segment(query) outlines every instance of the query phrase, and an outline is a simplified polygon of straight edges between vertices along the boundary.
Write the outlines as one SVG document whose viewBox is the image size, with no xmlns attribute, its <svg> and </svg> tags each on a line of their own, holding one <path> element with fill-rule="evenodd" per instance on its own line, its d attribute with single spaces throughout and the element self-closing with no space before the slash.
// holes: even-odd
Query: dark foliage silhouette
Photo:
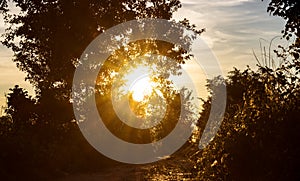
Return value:
<svg viewBox="0 0 300 181">
<path fill-rule="evenodd" d="M 273 67 L 260 61 L 269 60 L 272 58 L 267 55 L 261 60 L 255 57 L 259 63 L 258 70 L 253 70 L 249 68 L 243 71 L 236 69 L 230 72 L 226 80 L 227 96 L 227 105 L 224 119 L 218 133 L 212 142 L 204 149 L 199 151 L 195 150 L 183 150 L 182 154 L 191 155 L 187 158 L 194 160 L 194 167 L 193 171 L 178 167 L 182 170 L 177 172 L 186 172 L 191 174 L 186 177 L 198 180 L 300 180 L 300 175 L 298 169 L 298 165 L 300 161 L 300 147 L 298 141 L 300 138 L 299 128 L 300 124 L 298 117 L 300 113 L 299 105 L 300 101 L 299 66 L 299 1 L 289 0 L 272 0 L 267 11 L 274 15 L 283 17 L 287 22 L 282 35 L 288 40 L 295 38 L 288 48 L 279 45 L 279 50 L 273 50 L 278 55 L 277 60 L 283 62 L 282 66 Z M 200 118 L 197 125 L 199 128 L 199 138 L 201 135 L 201 131 L 205 128 L 211 107 L 211 96 L 204 100 Z M 215 94 L 218 86 L 218 77 L 208 81 L 207 88 L 211 95 Z M 168 169 L 174 169 L 174 165 L 168 168 L 161 167 L 160 173 L 164 175 L 170 175 Z M 172 178 L 176 178 L 175 174 Z"/>
<path fill-rule="evenodd" d="M 231 71 L 227 80 L 227 105 L 226 112 L 223 123 L 218 134 L 210 145 L 198 153 L 197 164 L 198 178 L 202 180 L 212 180 L 216 179 L 229 180 L 300 180 L 300 175 L 297 169 L 299 162 L 300 145 L 296 141 L 300 139 L 299 127 L 300 129 L 300 122 L 296 115 L 300 113 L 299 105 L 300 101 L 299 70 L 299 2 L 286 0 L 278 1 L 270 1 L 268 9 L 273 15 L 281 16 L 287 21 L 283 35 L 287 40 L 294 36 L 295 40 L 288 48 L 279 45 L 280 50 L 274 50 L 278 56 L 278 60 L 285 63 L 279 67 L 270 67 L 260 64 L 257 71 L 252 70 L 249 68 L 243 71 L 237 70 Z M 203 104 L 202 116 L 199 121 L 199 125 L 200 129 L 204 126 L 208 118 L 207 112 L 210 110 L 210 99 Z M 208 81 L 208 88 L 212 87 L 215 83 L 215 79 Z M 263 57 L 267 59 L 271 57 Z"/>
<path fill-rule="evenodd" d="M 300 74 L 300 21 L 299 23 L 300 15 L 299 13 L 300 5 L 299 1 L 295 0 L 272 0 L 269 4 L 267 11 L 274 16 L 278 16 L 284 19 L 286 22 L 284 29 L 282 32 L 282 36 L 288 40 L 293 42 L 287 47 L 279 45 L 277 50 L 274 50 L 280 59 L 284 64 L 282 68 L 288 72 L 286 73 L 293 74 Z M 299 77 L 294 76 L 295 79 Z"/>
<path fill-rule="evenodd" d="M 165 1 L 161 0 L 157 1 L 151 0 L 139 1 L 123 0 L 119 1 L 81 0 L 63 1 L 65 0 L 27 1 L 12 0 L 13 5 L 20 9 L 19 14 L 12 15 L 7 1 L 0 1 L 0 11 L 9 26 L 3 36 L 2 44 L 13 50 L 14 54 L 13 60 L 18 68 L 27 74 L 26 79 L 33 85 L 36 95 L 34 99 L 28 96 L 27 92 L 17 86 L 7 96 L 8 102 L 7 117 L 1 117 L 1 123 L 2 157 L 4 161 L 1 165 L 3 176 L 13 180 L 23 175 L 23 178 L 28 178 L 44 179 L 63 175 L 67 173 L 80 171 L 80 172 L 96 170 L 109 164 L 115 164 L 115 162 L 103 157 L 86 142 L 79 130 L 74 119 L 71 101 L 71 91 L 73 75 L 82 52 L 95 37 L 109 28 L 126 21 L 144 18 L 154 18 L 171 19 L 172 15 L 181 5 L 178 0 Z M 194 25 L 190 24 L 185 18 L 181 23 L 199 35 L 204 30 L 196 30 Z M 177 59 L 181 62 L 189 57 L 183 57 L 184 52 L 177 52 Z M 171 50 L 174 46 L 168 46 Z"/>
<path fill-rule="evenodd" d="M 213 142 L 205 149 L 199 153 L 198 162 L 197 166 L 199 170 L 198 175 L 203 180 L 220 178 L 232 180 L 298 180 L 300 176 L 296 169 L 299 162 L 299 154 L 300 148 L 296 141 L 300 138 L 298 130 L 300 126 L 299 121 L 295 115 L 299 114 L 299 88 L 289 87 L 289 81 L 285 78 L 276 76 L 276 72 L 260 68 L 257 72 L 250 69 L 243 71 L 235 70 L 231 72 L 227 81 L 228 99 L 228 103 L 224 120 L 219 132 Z M 205 102 L 204 110 L 199 121 L 200 126 L 206 122 L 207 117 L 206 113 L 209 108 L 210 102 Z M 208 87 L 214 84 L 214 80 L 209 82 Z"/>
<path fill-rule="evenodd" d="M 143 18 L 156 18 L 171 19 L 172 15 L 181 5 L 178 0 L 164 1 L 145 0 L 139 1 L 123 0 L 119 1 L 75 0 L 68 1 L 60 0 L 37 0 L 29 1 L 11 0 L 22 11 L 17 15 L 11 15 L 7 1 L 0 1 L 0 11 L 9 25 L 4 36 L 2 43 L 14 52 L 14 61 L 19 69 L 27 74 L 27 78 L 34 87 L 36 92 L 36 97 L 30 97 L 26 91 L 18 86 L 11 89 L 7 96 L 8 107 L 6 111 L 7 116 L 0 117 L 0 167 L 1 179 L 6 180 L 32 179 L 43 180 L 80 172 L 92 172 L 116 163 L 106 158 L 93 149 L 86 141 L 81 134 L 74 119 L 71 101 L 71 90 L 73 74 L 81 54 L 88 44 L 98 35 L 113 26 L 126 21 Z M 297 169 L 300 161 L 299 131 L 300 97 L 299 74 L 300 70 L 299 55 L 299 4 L 297 0 L 271 0 L 267 11 L 286 20 L 286 26 L 282 33 L 285 39 L 296 38 L 289 47 L 279 46 L 279 50 L 274 50 L 279 59 L 285 62 L 284 66 L 272 69 L 266 66 L 259 66 L 257 72 L 249 68 L 243 71 L 236 69 L 230 72 L 226 80 L 227 88 L 227 105 L 224 120 L 218 133 L 212 142 L 203 150 L 196 150 L 196 144 L 187 144 L 175 155 L 179 158 L 190 161 L 193 165 L 182 170 L 193 173 L 188 176 L 200 180 L 300 180 L 300 175 Z M 199 136 L 206 125 L 211 105 L 211 96 L 204 102 L 201 117 L 198 122 Z M 218 94 L 219 77 L 208 81 L 208 90 L 211 95 Z M 103 92 L 108 91 L 110 86 L 110 74 L 99 78 L 102 84 L 99 89 Z M 172 55 L 178 60 L 177 64 L 182 64 L 190 56 L 184 57 L 185 52 L 170 51 Z M 172 50 L 174 46 L 167 43 L 150 44 L 156 49 L 167 47 L 164 51 Z M 203 30 L 198 31 L 184 19 L 181 23 L 199 35 Z M 175 99 L 173 107 L 169 113 L 176 114 L 173 110 L 178 108 L 178 95 L 174 94 Z M 110 107 L 101 108 L 106 101 L 104 96 L 102 103 L 98 105 L 98 112 L 105 111 Z M 171 175 L 168 169 L 162 165 L 162 174 Z M 117 69 L 108 68 L 104 68 L 104 72 Z M 124 55 L 124 51 L 121 47 L 119 54 Z M 157 166 L 151 172 L 159 172 Z M 139 51 L 144 52 L 143 48 L 139 47 Z M 132 140 L 137 143 L 141 140 Z M 176 161 L 176 167 L 180 167 Z M 149 138 L 148 142 L 154 141 Z"/>
<path fill-rule="evenodd" d="M 299 10 L 300 6 L 299 1 L 295 0 L 273 0 L 269 3 L 269 8 L 268 6 L 267 11 L 271 13 L 274 16 L 279 16 L 286 20 L 285 28 L 282 32 L 284 37 L 286 37 L 288 39 L 295 35 L 298 37 L 300 37 L 299 26 L 300 28 L 299 15 Z M 300 39 L 296 40 L 299 41 L 299 40 Z"/>
</svg>

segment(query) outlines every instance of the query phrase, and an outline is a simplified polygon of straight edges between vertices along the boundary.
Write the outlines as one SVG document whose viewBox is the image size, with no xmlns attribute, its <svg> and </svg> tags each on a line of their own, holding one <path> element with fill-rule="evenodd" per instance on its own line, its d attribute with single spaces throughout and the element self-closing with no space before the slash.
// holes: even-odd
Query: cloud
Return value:
<svg viewBox="0 0 300 181">
<path fill-rule="evenodd" d="M 209 6 L 226 6 L 224 7 L 237 5 L 247 2 L 252 2 L 256 0 L 225 0 L 227 1 L 221 0 L 212 0 L 208 1 L 200 0 L 181 0 L 182 4 L 190 5 L 201 4 L 201 5 L 206 7 Z"/>
<path fill-rule="evenodd" d="M 252 49 L 259 53 L 259 39 L 262 38 L 269 40 L 278 35 L 279 35 L 284 26 L 283 20 L 277 17 L 270 16 L 266 11 L 269 1 L 245 0 L 182 0 L 183 7 L 174 15 L 174 19 L 181 19 L 186 18 L 190 20 L 200 28 L 206 28 L 207 32 L 203 33 L 201 37 L 206 43 L 220 62 L 224 72 L 231 71 L 233 66 L 240 68 L 244 68 L 248 64 L 255 66 L 256 62 L 252 54 Z M 12 54 L 9 50 L 0 45 L 0 90 L 5 88 L 6 89 L 16 83 L 28 86 L 30 85 L 24 82 L 24 74 L 18 71 L 11 59 Z M 4 29 L 4 23 L 0 21 L 0 33 L 3 33 Z M 0 100 L 2 93 L 0 92 Z"/>
<path fill-rule="evenodd" d="M 173 16 L 177 19 L 181 19 L 185 17 L 200 28 L 206 28 L 206 32 L 201 35 L 218 58 L 224 69 L 229 70 L 228 66 L 244 67 L 246 64 L 255 65 L 255 61 L 252 54 L 252 49 L 259 50 L 259 39 L 262 38 L 269 40 L 276 36 L 280 35 L 280 32 L 284 25 L 283 20 L 277 17 L 270 16 L 266 11 L 269 1 L 243 0 L 214 0 L 210 1 L 204 0 L 182 0 L 183 7 Z"/>
</svg>

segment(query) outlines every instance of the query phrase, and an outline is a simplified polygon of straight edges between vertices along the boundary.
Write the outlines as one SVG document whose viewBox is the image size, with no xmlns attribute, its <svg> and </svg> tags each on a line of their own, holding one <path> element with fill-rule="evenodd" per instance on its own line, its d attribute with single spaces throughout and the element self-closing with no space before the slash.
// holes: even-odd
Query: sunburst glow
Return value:
<svg viewBox="0 0 300 181">
<path fill-rule="evenodd" d="M 152 94 L 153 90 L 153 83 L 150 79 L 149 77 L 143 77 L 143 78 L 136 80 L 138 81 L 133 82 L 132 87 L 131 85 L 130 90 L 132 93 L 132 98 L 136 101 L 140 102 L 148 98 Z"/>
</svg>

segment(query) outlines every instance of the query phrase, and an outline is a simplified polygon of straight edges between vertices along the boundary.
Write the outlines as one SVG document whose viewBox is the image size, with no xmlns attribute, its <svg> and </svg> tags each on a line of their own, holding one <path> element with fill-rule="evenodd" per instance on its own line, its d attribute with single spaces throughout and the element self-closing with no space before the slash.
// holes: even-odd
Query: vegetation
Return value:
<svg viewBox="0 0 300 181">
<path fill-rule="evenodd" d="M 6 31 L 2 43 L 14 51 L 14 61 L 19 69 L 27 74 L 27 78 L 35 88 L 37 97 L 30 97 L 26 91 L 18 86 L 13 87 L 7 97 L 8 107 L 6 111 L 6 116 L 0 117 L 0 167 L 1 179 L 8 180 L 29 179 L 33 177 L 38 180 L 50 179 L 72 173 L 92 172 L 117 163 L 106 158 L 91 147 L 82 136 L 74 120 L 70 94 L 73 75 L 81 54 L 87 45 L 98 35 L 113 26 L 126 21 L 142 18 L 156 18 L 171 19 L 172 15 L 181 5 L 178 0 L 167 1 L 162 0 L 156 1 L 152 0 L 138 1 L 125 0 L 117 1 L 76 0 L 68 1 L 60 0 L 30 1 L 11 0 L 22 10 L 19 15 L 11 15 L 6 1 L 0 1 L 0 10 L 10 27 Z M 285 39 L 295 39 L 289 47 L 280 46 L 274 51 L 278 60 L 283 62 L 282 66 L 276 67 L 269 67 L 265 65 L 258 65 L 260 69 L 256 71 L 249 69 L 243 70 L 233 69 L 226 80 L 227 88 L 227 104 L 224 120 L 218 133 L 212 142 L 203 150 L 198 151 L 196 143 L 188 143 L 174 155 L 175 159 L 166 162 L 190 161 L 182 164 L 187 168 L 176 165 L 176 172 L 190 172 L 186 177 L 205 180 L 300 180 L 300 174 L 297 169 L 300 158 L 300 147 L 298 141 L 300 137 L 300 123 L 298 117 L 300 113 L 300 90 L 299 77 L 300 69 L 299 2 L 295 0 L 271 0 L 267 11 L 276 16 L 280 16 L 286 20 L 286 26 L 282 33 Z M 154 52 L 167 47 L 159 53 L 177 58 L 176 65 L 169 65 L 166 69 L 178 75 L 179 65 L 189 58 L 188 52 L 182 50 L 174 51 L 174 46 L 164 42 L 141 42 L 130 45 L 140 52 L 142 56 L 149 53 L 149 49 Z M 101 115 L 110 111 L 112 105 L 106 104 L 108 96 L 100 98 L 102 94 L 109 94 L 112 80 L 110 74 L 99 75 L 99 97 L 98 110 Z M 163 87 L 170 84 L 158 76 L 152 78 L 159 82 L 160 89 L 166 97 L 173 100 L 166 114 L 172 117 L 178 117 L 177 113 L 179 101 L 178 92 Z M 211 96 L 204 103 L 200 118 L 197 123 L 200 137 L 208 118 L 211 105 Z M 123 47 L 110 58 L 109 64 L 124 64 L 130 58 L 121 56 L 131 54 Z M 208 80 L 207 87 L 211 95 L 217 94 L 219 78 Z M 171 175 L 167 169 L 158 164 L 151 168 L 151 173 L 154 177 L 156 173 Z M 186 20 L 180 22 L 197 34 L 201 34 L 204 30 L 198 30 Z M 118 72 L 120 67 L 103 66 L 103 72 Z M 125 136 L 124 140 L 140 143 L 140 139 Z M 145 115 L 145 105 L 141 104 L 138 110 L 141 115 Z M 147 138 L 146 142 L 150 142 L 166 135 L 159 135 L 154 138 Z M 163 125 L 169 132 L 172 127 L 173 125 Z M 144 44 L 148 46 L 148 51 L 143 50 Z M 147 133 L 137 132 L 140 137 Z M 117 125 L 110 125 L 112 131 Z M 271 59 L 266 54 L 265 59 Z M 134 101 L 133 106 L 138 106 Z"/>
<path fill-rule="evenodd" d="M 299 86 L 295 89 L 293 85 L 285 78 L 278 78 L 281 74 L 275 71 L 262 67 L 257 71 L 247 69 L 243 71 L 235 70 L 231 72 L 227 80 L 228 96 L 228 103 L 223 123 L 217 135 L 211 144 L 197 155 L 197 163 L 198 177 L 204 180 L 219 178 L 229 180 L 298 180 L 300 176 L 296 169 L 299 162 L 299 158 L 300 148 L 296 141 L 300 138 L 299 129 L 300 125 L 299 120 L 296 115 L 299 115 Z M 200 123 L 207 118 L 207 116 L 201 116 Z"/>
<path fill-rule="evenodd" d="M 26 91 L 16 85 L 7 96 L 8 106 L 6 112 L 8 116 L 1 118 L 1 146 L 2 150 L 0 156 L 2 160 L 0 166 L 3 178 L 14 180 L 20 177 L 29 179 L 33 176 L 37 179 L 60 176 L 69 173 L 91 171 L 100 169 L 116 163 L 103 156 L 91 147 L 82 135 L 74 119 L 71 95 L 72 80 L 76 66 L 80 63 L 79 59 L 86 46 L 97 36 L 109 28 L 126 21 L 143 18 L 154 18 L 171 19 L 172 15 L 181 5 L 178 0 L 164 1 L 147 0 L 143 1 L 133 1 L 129 0 L 115 1 L 76 0 L 68 1 L 63 0 L 27 1 L 11 0 L 20 10 L 19 14 L 11 14 L 7 1 L 0 1 L 2 15 L 9 26 L 4 34 L 2 44 L 13 50 L 14 54 L 13 60 L 19 69 L 27 74 L 26 78 L 35 88 L 36 98 L 29 97 Z M 172 51 L 174 45 L 164 43 L 150 42 L 143 45 L 152 46 L 152 51 L 165 47 L 161 54 L 166 54 L 176 57 L 177 63 L 168 67 L 168 71 L 178 72 L 178 65 L 190 56 L 181 49 Z M 100 84 L 97 90 L 102 92 L 111 86 L 111 81 L 109 72 L 114 71 L 116 67 L 121 66 L 119 59 L 115 58 L 115 66 L 103 68 L 104 75 L 99 75 Z M 204 30 L 197 30 L 184 19 L 181 23 L 199 35 Z M 140 44 L 138 48 L 140 55 L 147 54 Z M 121 49 L 118 55 L 125 54 Z M 157 81 L 165 81 L 156 77 Z"/>
<path fill-rule="evenodd" d="M 291 0 L 274 0 L 269 3 L 268 11 L 287 20 L 285 28 L 282 32 L 284 37 L 288 40 L 293 36 L 296 40 L 288 47 L 278 46 L 280 50 L 273 50 L 278 56 L 277 60 L 284 63 L 279 67 L 272 67 L 271 64 L 263 64 L 262 62 L 266 60 L 275 61 L 265 54 L 264 60 L 257 60 L 261 63 L 258 70 L 254 71 L 249 68 L 243 71 L 236 69 L 230 72 L 227 81 L 227 107 L 223 123 L 216 137 L 208 147 L 198 153 L 196 157 L 196 166 L 197 177 L 201 180 L 214 180 L 218 179 L 225 180 L 299 180 L 300 175 L 296 168 L 299 163 L 300 146 L 297 142 L 300 137 L 299 129 L 300 123 L 297 117 L 300 113 L 299 105 L 300 101 L 299 68 L 299 50 L 300 46 L 299 41 L 299 2 Z M 210 110 L 210 99 L 204 103 L 202 115 L 199 121 L 200 129 L 208 118 L 207 112 Z M 215 80 L 210 80 L 208 84 L 208 88 L 214 85 Z"/>
</svg>

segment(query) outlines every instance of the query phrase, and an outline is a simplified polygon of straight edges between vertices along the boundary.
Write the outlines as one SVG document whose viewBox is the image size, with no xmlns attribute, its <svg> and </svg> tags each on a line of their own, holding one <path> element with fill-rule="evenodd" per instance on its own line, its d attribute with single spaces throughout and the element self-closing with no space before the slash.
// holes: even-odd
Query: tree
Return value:
<svg viewBox="0 0 300 181">
<path fill-rule="evenodd" d="M 19 117 L 25 112 L 15 112 L 15 108 L 19 106 L 17 100 L 13 105 L 10 110 L 9 114 L 14 114 L 16 118 L 20 118 L 23 122 L 30 122 L 33 116 L 38 124 L 34 125 L 35 131 L 30 134 L 37 136 L 37 140 L 36 144 L 41 146 L 35 148 L 42 153 L 32 161 L 49 163 L 43 168 L 51 170 L 59 169 L 68 171 L 84 169 L 81 166 L 94 160 L 99 155 L 86 143 L 73 120 L 74 119 L 71 101 L 71 91 L 73 75 L 76 67 L 79 63 L 79 59 L 84 50 L 91 41 L 100 34 L 117 24 L 131 20 L 145 18 L 160 18 L 170 20 L 174 12 L 181 7 L 179 0 L 172 0 L 168 1 L 162 0 L 157 1 L 151 0 L 136 1 L 128 0 L 110 0 L 106 1 L 96 0 L 73 0 L 69 1 L 61 0 L 36 0 L 30 1 L 10 0 L 20 9 L 20 13 L 16 15 L 11 14 L 7 1 L 1 3 L 1 13 L 4 15 L 6 23 L 10 25 L 6 30 L 2 43 L 13 50 L 14 54 L 14 61 L 19 69 L 27 74 L 26 78 L 34 87 L 37 95 L 33 104 L 34 109 L 33 114 L 28 113 L 28 117 Z M 180 65 L 190 57 L 185 55 L 187 51 L 172 51 L 174 46 L 167 43 L 159 42 L 161 43 L 147 43 L 152 47 L 153 51 L 161 48 L 165 48 L 163 52 L 171 51 L 170 55 L 175 56 L 176 60 L 175 68 L 169 65 L 170 70 L 178 70 Z M 33 100 L 26 95 L 28 94 L 21 91 L 8 96 L 11 100 L 18 99 L 24 101 Z M 202 30 L 197 31 L 186 19 L 180 22 L 189 29 L 192 29 L 197 35 L 204 31 Z M 104 73 L 104 79 L 108 77 L 108 72 L 113 69 L 109 67 L 106 69 L 102 69 Z M 108 78 L 106 81 L 101 82 L 103 87 L 111 85 Z M 99 162 L 93 162 L 89 168 L 94 167 L 99 169 Z M 138 50 L 141 55 L 148 53 L 140 46 Z M 119 51 L 124 54 L 121 48 Z M 17 87 L 15 91 L 20 91 Z M 80 159 L 77 155 L 81 155 Z"/>
<path fill-rule="evenodd" d="M 282 30 L 283 37 L 287 39 L 288 40 L 292 38 L 294 38 L 294 40 L 292 44 L 287 47 L 282 47 L 284 46 L 279 45 L 279 50 L 275 50 L 275 52 L 281 60 L 283 60 L 285 64 L 284 68 L 288 73 L 297 74 L 297 76 L 300 72 L 300 23 L 299 18 L 300 20 L 300 15 L 299 8 L 300 10 L 300 5 L 299 1 L 295 0 L 272 0 L 269 4 L 267 11 L 274 16 L 279 16 L 283 18 L 286 22 L 284 30 Z"/>
<path fill-rule="evenodd" d="M 282 32 L 284 37 L 288 39 L 294 35 L 298 38 L 297 39 L 296 41 L 299 41 L 300 33 L 300 24 L 299 20 L 300 16 L 299 11 L 300 6 L 299 1 L 295 0 L 273 0 L 269 3 L 269 7 L 267 9 L 268 13 L 269 12 L 274 16 L 279 16 L 286 20 L 285 28 Z"/>
<path fill-rule="evenodd" d="M 231 71 L 227 80 L 227 105 L 224 119 L 218 133 L 215 138 L 208 147 L 201 151 L 196 159 L 197 163 L 198 178 L 201 180 L 212 180 L 216 179 L 231 180 L 299 180 L 300 176 L 298 171 L 294 169 L 299 163 L 299 159 L 300 147 L 297 141 L 300 137 L 299 130 L 300 124 L 299 120 L 295 117 L 299 112 L 300 88 L 298 79 L 299 71 L 299 3 L 295 0 L 272 0 L 269 5 L 268 10 L 273 15 L 280 16 L 286 20 L 285 30 L 282 31 L 284 37 L 288 40 L 293 36 L 297 39 L 288 48 L 278 45 L 282 51 L 274 50 L 280 60 L 284 61 L 283 66 L 273 68 L 260 65 L 258 70 L 254 71 L 249 68 L 243 71 L 237 70 Z M 204 125 L 208 118 L 208 114 L 211 104 L 210 99 L 203 104 L 202 116 L 199 120 L 200 129 Z M 208 88 L 214 85 L 215 79 L 209 81 Z M 266 60 L 271 57 L 264 56 Z"/>
<path fill-rule="evenodd" d="M 165 0 L 155 1 L 151 0 L 137 1 L 121 0 L 123 1 L 103 1 L 91 0 L 55 1 L 51 0 L 43 1 L 19 1 L 15 0 L 14 3 L 21 11 L 19 15 L 12 15 L 7 11 L 2 11 L 6 21 L 10 26 L 6 31 L 2 43 L 13 50 L 14 54 L 14 59 L 19 69 L 27 73 L 27 78 L 35 87 L 42 118 L 46 117 L 57 125 L 73 120 L 70 97 L 73 76 L 78 60 L 86 46 L 98 35 L 113 26 L 126 21 L 142 18 L 154 18 L 171 19 L 172 15 L 177 9 L 181 7 L 179 0 L 163 1 Z M 182 23 L 195 30 L 193 26 L 185 19 Z M 64 112 L 66 116 L 62 118 L 60 112 Z M 199 34 L 203 31 L 198 31 Z M 63 109 L 56 109 L 58 107 Z"/>
<path fill-rule="evenodd" d="M 154 18 L 171 19 L 173 13 L 182 6 L 178 0 L 172 0 L 167 2 L 163 0 L 159 1 L 148 0 L 142 1 L 117 1 L 75 0 L 73 1 L 12 1 L 22 10 L 19 15 L 11 16 L 7 10 L 3 12 L 6 22 L 10 24 L 5 35 L 2 43 L 13 50 L 15 56 L 14 60 L 19 68 L 23 71 L 27 73 L 27 79 L 36 87 L 37 101 L 37 108 L 36 112 L 39 119 L 50 128 L 61 130 L 66 130 L 66 127 L 70 127 L 70 121 L 74 119 L 71 101 L 71 91 L 73 75 L 77 64 L 80 64 L 79 59 L 87 45 L 98 35 L 113 26 L 126 21 L 143 18 Z M 131 55 L 138 56 L 143 56 L 148 53 L 156 53 L 176 59 L 175 63 L 166 63 L 161 72 L 172 74 L 178 74 L 181 64 L 190 57 L 187 51 L 180 48 L 177 51 L 175 45 L 164 42 L 145 40 L 147 41 L 135 42 L 130 45 L 136 51 L 125 51 L 124 47 L 119 49 L 110 63 L 111 66 L 107 66 L 101 69 L 102 77 L 100 84 L 101 89 L 107 89 L 111 85 L 110 72 L 119 72 L 118 68 L 124 66 L 126 61 Z M 201 34 L 204 30 L 196 30 L 194 25 L 190 25 L 187 19 L 180 22 L 196 34 Z M 181 28 L 178 33 L 184 34 L 184 30 Z M 191 35 L 189 38 L 193 39 L 195 35 Z M 190 39 L 185 42 L 189 43 Z"/>
<path fill-rule="evenodd" d="M 293 86 L 284 75 L 278 75 L 276 71 L 265 70 L 267 68 L 260 68 L 257 72 L 250 69 L 240 71 L 236 69 L 231 72 L 227 80 L 227 106 L 223 122 L 217 135 L 208 147 L 199 152 L 197 159 L 198 177 L 204 180 L 216 179 L 219 178 L 233 180 L 270 180 L 277 179 L 282 180 L 286 179 L 291 180 L 298 180 L 300 176 L 294 168 L 299 162 L 299 144 L 295 141 L 300 138 L 299 130 L 300 123 L 294 115 L 299 113 L 299 93 L 300 89 Z M 199 123 L 200 128 L 207 120 L 210 107 L 210 101 L 205 102 Z M 210 80 L 207 88 L 214 84 L 215 80 Z"/>
<path fill-rule="evenodd" d="M 35 106 L 35 100 L 33 100 L 29 95 L 28 97 L 28 92 L 16 85 L 13 89 L 10 89 L 11 93 L 8 93 L 7 98 L 7 104 L 8 108 L 4 111 L 9 115 L 10 115 L 13 123 L 12 124 L 12 131 L 15 132 L 24 131 L 28 128 L 25 127 L 30 127 L 35 124 L 37 120 L 34 116 Z"/>
</svg>

